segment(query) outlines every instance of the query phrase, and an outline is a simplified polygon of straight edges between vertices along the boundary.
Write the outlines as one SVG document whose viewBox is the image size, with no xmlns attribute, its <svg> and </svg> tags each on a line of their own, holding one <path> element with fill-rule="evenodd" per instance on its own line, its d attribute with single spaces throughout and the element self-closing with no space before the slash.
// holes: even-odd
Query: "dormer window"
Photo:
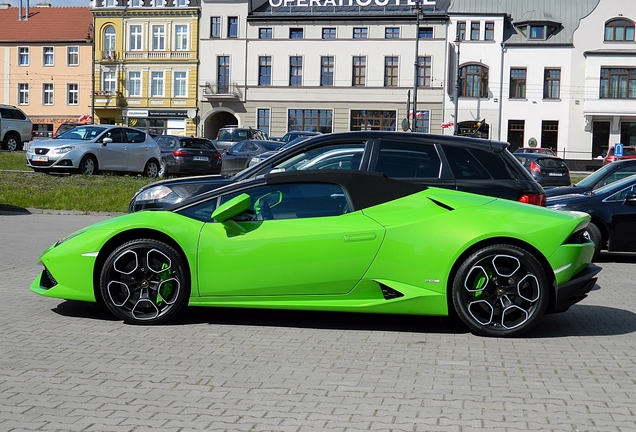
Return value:
<svg viewBox="0 0 636 432">
<path fill-rule="evenodd" d="M 516 27 L 528 40 L 533 41 L 542 41 L 546 40 L 560 28 L 560 23 L 554 22 L 526 22 L 522 23 L 518 23 Z"/>
<path fill-rule="evenodd" d="M 630 42 L 634 41 L 634 22 L 630 20 L 624 19 L 614 19 L 609 21 L 605 25 L 605 33 L 604 40 L 607 41 L 626 42 Z"/>
</svg>

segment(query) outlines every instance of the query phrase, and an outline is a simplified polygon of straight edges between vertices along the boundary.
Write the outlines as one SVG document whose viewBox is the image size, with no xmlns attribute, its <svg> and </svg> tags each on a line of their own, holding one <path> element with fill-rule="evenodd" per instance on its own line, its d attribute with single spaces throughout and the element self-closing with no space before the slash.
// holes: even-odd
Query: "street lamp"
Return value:
<svg viewBox="0 0 636 432">
<path fill-rule="evenodd" d="M 412 113 L 412 124 L 411 131 L 416 133 L 417 129 L 417 119 L 416 121 L 417 113 L 417 96 L 419 76 L 418 77 L 419 67 L 419 38 L 420 32 L 419 28 L 420 24 L 420 17 L 421 9 L 420 0 L 416 0 L 413 9 L 416 14 L 416 25 L 415 48 L 414 71 L 413 101 L 412 106 L 413 106 Z"/>
<path fill-rule="evenodd" d="M 91 44 L 91 90 L 90 94 L 91 98 L 91 114 L 91 123 L 95 123 L 95 64 L 94 27 L 94 16 L 93 18 L 93 23 L 90 24 L 88 32 L 86 39 L 87 44 Z"/>
<path fill-rule="evenodd" d="M 456 79 L 454 95 L 454 100 L 455 104 L 454 109 L 454 135 L 459 135 L 458 118 L 459 90 L 460 86 L 460 46 L 461 40 L 458 33 L 454 42 L 457 49 L 456 62 Z"/>
</svg>

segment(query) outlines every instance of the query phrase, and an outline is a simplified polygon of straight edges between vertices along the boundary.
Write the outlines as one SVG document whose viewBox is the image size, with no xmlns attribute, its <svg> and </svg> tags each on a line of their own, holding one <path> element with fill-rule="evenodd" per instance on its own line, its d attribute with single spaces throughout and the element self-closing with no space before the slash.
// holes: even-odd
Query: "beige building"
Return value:
<svg viewBox="0 0 636 432">
<path fill-rule="evenodd" d="M 48 4 L 39 4 L 34 7 L 13 7 L 3 3 L 0 7 L 0 62 L 2 69 L 0 91 L 0 103 L 19 107 L 30 117 L 34 125 L 34 136 L 50 136 L 59 124 L 90 116 L 92 101 L 91 89 L 92 39 L 92 16 L 88 7 L 52 7 Z"/>
</svg>

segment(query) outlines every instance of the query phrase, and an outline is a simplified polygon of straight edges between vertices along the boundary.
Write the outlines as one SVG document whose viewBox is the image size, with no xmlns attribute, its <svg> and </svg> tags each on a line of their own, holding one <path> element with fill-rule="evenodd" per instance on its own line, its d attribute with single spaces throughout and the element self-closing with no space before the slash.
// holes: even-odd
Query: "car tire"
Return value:
<svg viewBox="0 0 636 432">
<path fill-rule="evenodd" d="M 597 259 L 602 249 L 604 249 L 603 241 L 603 237 L 599 228 L 595 224 L 590 222 L 587 227 L 587 232 L 589 235 L 595 246 L 593 260 Z"/>
<path fill-rule="evenodd" d="M 20 137 L 14 133 L 7 133 L 2 144 L 3 149 L 10 151 L 18 151 L 22 149 L 22 143 Z"/>
<path fill-rule="evenodd" d="M 144 169 L 144 175 L 149 178 L 153 179 L 159 177 L 160 167 L 156 160 L 152 160 L 148 161 Z"/>
<path fill-rule="evenodd" d="M 160 164 L 160 167 L 157 177 L 162 178 L 163 178 L 166 176 L 166 172 L 167 168 L 166 164 L 164 160 L 162 160 Z"/>
<path fill-rule="evenodd" d="M 105 261 L 100 273 L 100 293 L 107 307 L 115 316 L 130 324 L 157 324 L 168 320 L 176 315 L 188 302 L 190 290 L 189 279 L 184 261 L 176 250 L 167 244 L 153 239 L 136 239 L 123 244 L 113 251 Z"/>
<path fill-rule="evenodd" d="M 461 320 L 475 333 L 482 336 L 505 337 L 517 336 L 532 327 L 547 309 L 550 293 L 549 285 L 544 269 L 535 257 L 525 250 L 514 245 L 500 244 L 485 247 L 471 254 L 460 266 L 453 280 L 452 291 L 452 299 L 454 308 Z"/>
<path fill-rule="evenodd" d="M 78 170 L 80 174 L 89 176 L 97 174 L 97 162 L 95 158 L 91 154 L 83 157 L 80 163 Z"/>
</svg>

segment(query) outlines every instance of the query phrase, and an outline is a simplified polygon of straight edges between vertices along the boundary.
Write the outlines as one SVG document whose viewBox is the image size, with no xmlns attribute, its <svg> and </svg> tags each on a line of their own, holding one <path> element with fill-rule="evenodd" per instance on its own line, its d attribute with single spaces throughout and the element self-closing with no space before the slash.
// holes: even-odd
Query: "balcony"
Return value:
<svg viewBox="0 0 636 432">
<path fill-rule="evenodd" d="M 110 108 L 123 107 L 127 106 L 126 100 L 121 92 L 108 90 L 99 90 L 94 92 L 93 97 L 95 107 L 102 108 Z"/>
<path fill-rule="evenodd" d="M 117 57 L 117 52 L 113 50 L 103 50 L 105 51 L 101 51 L 101 60 L 110 61 L 116 60 L 118 56 Z"/>
<path fill-rule="evenodd" d="M 238 99 L 242 99 L 243 93 L 237 83 L 227 84 L 220 84 L 208 81 L 203 81 L 199 85 L 202 89 L 203 97 L 209 100 Z"/>
<path fill-rule="evenodd" d="M 196 52 L 190 51 L 151 51 L 153 52 L 145 51 L 124 51 L 123 56 L 124 60 L 129 60 L 148 59 L 155 60 L 153 59 L 164 60 L 188 60 L 196 58 Z"/>
</svg>

